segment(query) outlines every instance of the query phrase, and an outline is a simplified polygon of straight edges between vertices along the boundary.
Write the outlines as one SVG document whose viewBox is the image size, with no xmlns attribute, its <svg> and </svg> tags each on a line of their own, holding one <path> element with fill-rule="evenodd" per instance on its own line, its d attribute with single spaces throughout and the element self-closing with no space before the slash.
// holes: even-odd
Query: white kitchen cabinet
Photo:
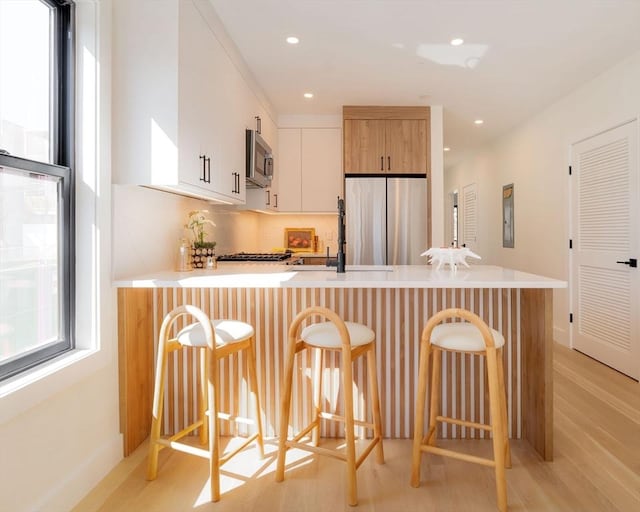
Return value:
<svg viewBox="0 0 640 512">
<path fill-rule="evenodd" d="M 337 212 L 337 196 L 342 194 L 341 133 L 340 128 L 281 128 L 278 134 L 279 148 L 276 166 L 277 212 Z"/>
<path fill-rule="evenodd" d="M 272 195 L 273 208 L 280 212 L 297 212 L 302 211 L 302 183 L 301 160 L 301 130 L 298 128 L 284 128 L 278 130 L 278 158 L 275 164 L 275 174 Z"/>
<path fill-rule="evenodd" d="M 240 204 L 245 201 L 244 133 L 249 121 L 247 113 L 257 110 L 251 102 L 252 93 L 211 28 L 210 18 L 216 14 L 207 0 L 113 0 L 113 183 L 146 185 L 225 203 Z"/>
</svg>

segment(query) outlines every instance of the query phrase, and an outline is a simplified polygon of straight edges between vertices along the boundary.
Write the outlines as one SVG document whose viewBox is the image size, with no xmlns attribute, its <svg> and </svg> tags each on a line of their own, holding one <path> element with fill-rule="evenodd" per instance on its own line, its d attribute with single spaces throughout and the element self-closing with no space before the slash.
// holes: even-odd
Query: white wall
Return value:
<svg viewBox="0 0 640 512">
<path fill-rule="evenodd" d="M 77 295 L 76 350 L 40 368 L 4 382 L 0 386 L 0 509 L 15 512 L 36 510 L 67 511 L 110 470 L 122 457 L 122 438 L 119 432 L 117 353 L 115 314 L 115 297 L 110 280 L 110 120 L 109 1 L 77 0 L 78 32 L 77 93 L 78 97 L 77 122 L 76 202 L 77 208 Z"/>
<path fill-rule="evenodd" d="M 445 194 L 475 181 L 478 189 L 479 239 L 477 250 L 486 264 L 497 264 L 569 281 L 569 178 L 570 150 L 573 143 L 636 117 L 640 112 L 640 51 L 569 94 L 473 157 L 445 173 Z M 514 182 L 515 214 L 515 249 L 502 248 L 502 217 L 501 202 L 502 186 Z M 564 344 L 569 344 L 568 328 L 569 300 L 568 289 L 554 292 L 554 339 Z"/>
</svg>

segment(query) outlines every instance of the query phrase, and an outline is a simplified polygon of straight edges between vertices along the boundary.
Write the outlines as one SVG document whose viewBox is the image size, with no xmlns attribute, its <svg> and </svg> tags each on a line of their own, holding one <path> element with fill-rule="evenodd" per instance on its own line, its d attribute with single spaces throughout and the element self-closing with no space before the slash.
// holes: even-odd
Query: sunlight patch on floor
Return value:
<svg viewBox="0 0 640 512">
<path fill-rule="evenodd" d="M 277 440 L 265 441 L 265 459 L 259 459 L 257 447 L 254 443 L 221 466 L 220 486 L 221 496 L 253 480 L 267 476 L 275 481 L 275 475 L 277 460 Z M 311 463 L 313 459 L 312 455 L 302 450 L 292 448 L 287 451 L 286 462 L 286 471 Z M 197 498 L 193 505 L 194 509 L 211 502 L 210 483 L 209 477 L 201 489 Z M 225 446 L 225 452 L 233 450 L 243 443 L 243 438 L 234 438 Z"/>
</svg>

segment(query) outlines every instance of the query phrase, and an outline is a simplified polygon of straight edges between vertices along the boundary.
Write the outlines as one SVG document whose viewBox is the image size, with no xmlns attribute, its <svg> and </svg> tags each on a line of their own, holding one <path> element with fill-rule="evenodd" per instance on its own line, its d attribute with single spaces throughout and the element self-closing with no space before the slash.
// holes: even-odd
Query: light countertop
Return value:
<svg viewBox="0 0 640 512">
<path fill-rule="evenodd" d="M 374 266 L 347 266 L 345 274 L 337 274 L 335 268 L 311 265 L 251 264 L 219 264 L 216 270 L 198 270 L 187 272 L 167 271 L 115 280 L 113 286 L 120 288 L 167 288 L 171 287 L 184 288 L 567 288 L 567 282 L 497 266 L 473 265 L 468 269 L 462 268 L 453 273 L 449 269 L 438 271 L 426 265 Z"/>
</svg>

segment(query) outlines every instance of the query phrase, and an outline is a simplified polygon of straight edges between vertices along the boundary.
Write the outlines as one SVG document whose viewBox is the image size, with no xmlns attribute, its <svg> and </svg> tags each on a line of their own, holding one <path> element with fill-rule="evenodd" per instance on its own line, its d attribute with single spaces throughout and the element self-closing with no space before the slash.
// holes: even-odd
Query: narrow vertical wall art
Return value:
<svg viewBox="0 0 640 512">
<path fill-rule="evenodd" d="M 503 223 L 502 227 L 503 235 L 503 247 L 508 248 L 514 248 L 514 183 L 503 186 L 502 206 L 503 214 Z"/>
</svg>

